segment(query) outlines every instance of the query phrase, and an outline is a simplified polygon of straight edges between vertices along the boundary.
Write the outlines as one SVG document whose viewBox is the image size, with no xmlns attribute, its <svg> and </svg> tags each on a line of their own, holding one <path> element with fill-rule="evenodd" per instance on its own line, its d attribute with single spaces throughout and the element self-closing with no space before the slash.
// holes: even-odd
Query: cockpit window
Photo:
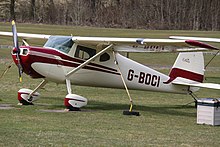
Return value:
<svg viewBox="0 0 220 147">
<path fill-rule="evenodd" d="M 73 45 L 75 43 L 72 41 L 72 37 L 70 36 L 51 36 L 45 44 L 44 47 L 47 48 L 54 48 L 65 53 L 68 53 Z"/>
<path fill-rule="evenodd" d="M 75 56 L 76 57 L 87 60 L 88 59 L 95 55 L 96 54 L 96 50 L 91 48 L 86 47 L 78 45 L 76 49 Z"/>
</svg>

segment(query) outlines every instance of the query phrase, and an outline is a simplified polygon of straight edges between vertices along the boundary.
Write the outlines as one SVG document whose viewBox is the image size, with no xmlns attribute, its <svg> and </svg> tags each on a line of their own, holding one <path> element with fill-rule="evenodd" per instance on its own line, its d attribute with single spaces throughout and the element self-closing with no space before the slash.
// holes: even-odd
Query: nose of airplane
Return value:
<svg viewBox="0 0 220 147">
<path fill-rule="evenodd" d="M 34 58 L 31 54 L 32 47 L 28 46 L 21 46 L 18 51 L 16 48 L 13 48 L 11 53 L 15 64 L 18 66 L 19 66 L 18 61 L 17 54 L 19 54 L 20 66 L 21 66 L 22 70 L 22 72 L 27 73 L 25 74 L 29 75 L 33 78 L 42 78 L 43 76 L 38 73 L 33 69 L 31 65 L 32 65 L 32 63 L 36 60 L 33 60 L 37 58 Z M 18 52 L 19 50 L 19 53 Z"/>
<path fill-rule="evenodd" d="M 13 59 L 15 64 L 17 65 L 18 63 L 17 57 L 16 56 L 18 52 L 18 50 L 15 46 L 12 50 L 11 55 L 12 53 L 12 57 Z"/>
<path fill-rule="evenodd" d="M 12 50 L 12 54 L 16 54 L 18 51 L 18 50 L 15 46 Z"/>
<path fill-rule="evenodd" d="M 12 56 L 12 57 L 16 65 L 18 64 L 18 60 L 16 56 L 17 56 L 17 52 L 18 53 L 21 59 L 20 58 L 21 61 L 20 61 L 22 65 L 22 61 L 24 63 L 26 59 L 27 60 L 29 52 L 29 49 L 28 48 L 24 48 L 20 47 L 19 51 L 15 46 L 12 50 L 12 54 L 11 52 Z"/>
</svg>

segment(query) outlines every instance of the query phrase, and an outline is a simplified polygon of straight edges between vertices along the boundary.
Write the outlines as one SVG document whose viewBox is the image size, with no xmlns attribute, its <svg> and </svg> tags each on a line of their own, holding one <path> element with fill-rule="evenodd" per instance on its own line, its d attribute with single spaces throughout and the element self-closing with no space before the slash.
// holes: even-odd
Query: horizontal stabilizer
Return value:
<svg viewBox="0 0 220 147">
<path fill-rule="evenodd" d="M 208 83 L 188 83 L 180 81 L 175 80 L 171 83 L 173 84 L 180 85 L 188 86 L 197 87 L 204 88 L 215 89 L 219 89 L 220 91 L 220 84 Z"/>
</svg>

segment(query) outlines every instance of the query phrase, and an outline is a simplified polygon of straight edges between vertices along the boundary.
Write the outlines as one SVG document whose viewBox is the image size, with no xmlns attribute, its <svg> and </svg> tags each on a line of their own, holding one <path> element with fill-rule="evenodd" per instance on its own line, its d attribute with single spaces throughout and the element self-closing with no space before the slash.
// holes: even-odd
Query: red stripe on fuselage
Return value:
<svg viewBox="0 0 220 147">
<path fill-rule="evenodd" d="M 202 83 L 203 81 L 204 76 L 200 74 L 192 72 L 177 68 L 173 68 L 170 73 L 169 76 L 170 77 L 168 81 L 164 82 L 164 84 L 168 84 L 174 80 L 178 77 L 184 78 L 187 79 L 198 82 Z"/>
<path fill-rule="evenodd" d="M 85 60 L 74 58 L 64 54 L 63 53 L 58 51 L 54 49 L 40 48 L 32 47 L 28 48 L 32 51 L 38 51 L 36 52 L 46 53 L 46 54 L 58 56 L 65 60 L 76 62 L 81 64 L 81 63 L 85 62 Z M 102 68 L 113 71 L 117 72 L 117 70 L 115 69 L 104 66 L 98 64 L 92 63 L 87 64 L 90 65 Z"/>
<path fill-rule="evenodd" d="M 52 64 L 58 64 L 63 66 L 76 67 L 77 67 L 84 62 L 86 61 L 78 59 L 66 55 L 60 52 L 53 49 L 42 48 L 32 47 L 23 47 L 29 49 L 29 54 L 26 56 L 22 56 L 21 54 L 21 62 L 25 73 L 29 75 L 34 78 L 42 78 L 43 76 L 39 74 L 31 68 L 31 64 L 35 62 L 45 63 Z M 84 69 L 87 69 L 97 71 L 114 74 L 119 75 L 119 74 L 116 69 L 111 68 L 101 65 L 93 63 L 91 63 L 84 67 Z M 58 56 L 62 59 L 58 59 L 54 56 Z M 42 55 L 43 54 L 45 55 Z"/>
</svg>

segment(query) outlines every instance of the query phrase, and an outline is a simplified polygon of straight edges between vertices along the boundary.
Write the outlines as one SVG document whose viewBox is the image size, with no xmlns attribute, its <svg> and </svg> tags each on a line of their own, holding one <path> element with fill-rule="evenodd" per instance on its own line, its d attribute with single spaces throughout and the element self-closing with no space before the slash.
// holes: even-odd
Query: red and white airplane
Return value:
<svg viewBox="0 0 220 147">
<path fill-rule="evenodd" d="M 12 51 L 12 56 L 15 63 L 18 67 L 20 80 L 21 80 L 22 71 L 33 78 L 43 78 L 42 82 L 33 90 L 27 89 L 20 89 L 18 92 L 18 100 L 23 104 L 32 104 L 40 95 L 37 91 L 50 81 L 57 83 L 61 83 L 66 84 L 68 93 L 65 97 L 64 103 L 67 108 L 71 110 L 78 110 L 87 104 L 87 98 L 72 93 L 71 84 L 111 88 L 125 88 L 130 99 L 131 106 L 129 112 L 132 112 L 132 101 L 128 89 L 153 91 L 160 92 L 164 92 L 184 94 L 190 94 L 200 89 L 200 87 L 205 88 L 209 88 L 220 89 L 220 84 L 202 83 L 204 78 L 204 60 L 202 52 L 187 52 L 181 53 L 180 52 L 168 76 L 139 63 L 138 63 L 128 58 L 123 54 L 130 52 L 167 52 L 187 50 L 191 46 L 203 47 L 217 50 L 219 49 L 197 41 L 189 40 L 156 39 L 134 38 L 120 38 L 98 37 L 59 36 L 43 35 L 37 34 L 17 33 L 16 27 L 14 22 L 12 22 L 12 32 L 0 32 L 0 35 L 13 36 L 14 43 L 14 47 Z M 37 47 L 29 46 L 25 40 L 24 45 L 19 47 L 17 37 L 48 39 L 43 47 Z"/>
</svg>

